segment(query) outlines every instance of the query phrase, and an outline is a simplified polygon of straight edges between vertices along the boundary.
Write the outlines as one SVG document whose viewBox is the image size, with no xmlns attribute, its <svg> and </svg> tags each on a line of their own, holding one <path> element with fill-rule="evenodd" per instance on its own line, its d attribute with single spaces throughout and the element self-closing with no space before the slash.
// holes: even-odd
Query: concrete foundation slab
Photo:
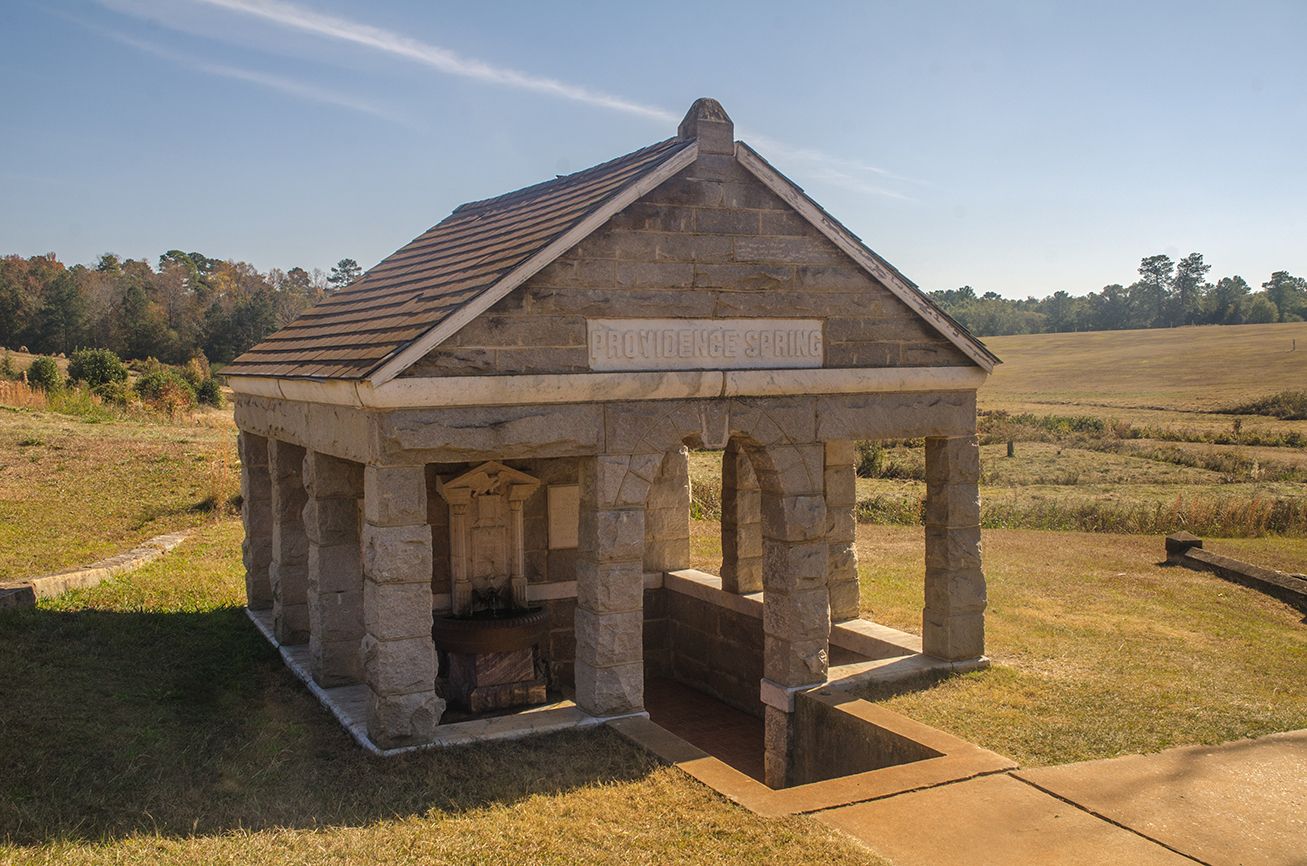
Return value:
<svg viewBox="0 0 1307 866">
<path fill-rule="evenodd" d="M 1182 747 L 1151 755 L 1137 755 L 1061 766 L 1018 771 L 1015 776 L 1199 860 L 1212 864 L 1302 864 L 1307 862 L 1307 729 L 1213 746 Z"/>
<path fill-rule="evenodd" d="M 1134 833 L 1103 820 L 1006 775 L 985 777 L 818 813 L 816 819 L 853 836 L 899 866 L 1009 866 L 1066 864 L 1070 866 L 1170 864 L 1192 864 L 1191 860 Z"/>
</svg>

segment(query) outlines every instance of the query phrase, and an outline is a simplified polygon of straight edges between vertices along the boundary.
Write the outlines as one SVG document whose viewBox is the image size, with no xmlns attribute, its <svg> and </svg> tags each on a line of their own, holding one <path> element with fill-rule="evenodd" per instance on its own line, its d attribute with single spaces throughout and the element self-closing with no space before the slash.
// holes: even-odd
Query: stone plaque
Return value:
<svg viewBox="0 0 1307 866">
<path fill-rule="evenodd" d="M 823 366 L 822 321 L 812 319 L 652 319 L 588 319 L 589 358 L 591 370 L 604 371 L 810 368 Z"/>
<path fill-rule="evenodd" d="M 568 549 L 578 547 L 579 535 L 579 485 L 550 485 L 547 489 L 548 543 L 549 549 Z"/>
</svg>

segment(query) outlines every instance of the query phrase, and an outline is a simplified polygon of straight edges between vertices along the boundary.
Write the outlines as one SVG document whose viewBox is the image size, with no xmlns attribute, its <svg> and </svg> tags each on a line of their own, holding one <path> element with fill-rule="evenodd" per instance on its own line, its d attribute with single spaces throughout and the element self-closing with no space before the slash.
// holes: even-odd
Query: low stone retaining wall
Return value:
<svg viewBox="0 0 1307 866">
<path fill-rule="evenodd" d="M 9 608 L 34 607 L 38 598 L 48 598 L 70 590 L 93 587 L 107 578 L 132 571 L 156 559 L 179 544 L 188 536 L 190 532 L 178 532 L 153 537 L 128 551 L 83 567 L 15 582 L 0 583 L 0 609 Z"/>
<path fill-rule="evenodd" d="M 1293 574 L 1258 566 L 1203 549 L 1203 540 L 1188 533 L 1177 533 L 1166 537 L 1165 543 L 1168 563 L 1213 573 L 1222 578 L 1254 588 L 1292 604 L 1300 610 L 1307 612 L 1307 575 Z"/>
</svg>

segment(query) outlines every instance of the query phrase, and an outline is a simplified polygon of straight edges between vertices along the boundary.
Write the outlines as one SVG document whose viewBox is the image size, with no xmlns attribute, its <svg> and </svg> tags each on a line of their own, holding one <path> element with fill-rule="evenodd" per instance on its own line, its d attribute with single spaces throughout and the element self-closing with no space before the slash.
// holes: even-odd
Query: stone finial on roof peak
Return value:
<svg viewBox="0 0 1307 866">
<path fill-rule="evenodd" d="M 717 100 L 705 97 L 695 100 L 678 127 L 678 137 L 698 139 L 700 153 L 734 153 L 734 129 L 732 120 Z"/>
</svg>

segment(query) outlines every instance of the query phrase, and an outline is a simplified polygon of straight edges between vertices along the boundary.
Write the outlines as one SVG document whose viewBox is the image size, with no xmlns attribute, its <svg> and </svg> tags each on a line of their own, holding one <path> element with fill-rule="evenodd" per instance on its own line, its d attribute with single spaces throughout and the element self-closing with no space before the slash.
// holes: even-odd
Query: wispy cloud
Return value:
<svg viewBox="0 0 1307 866">
<path fill-rule="evenodd" d="M 463 56 L 458 52 L 363 22 L 321 12 L 286 0 L 191 0 L 195 4 L 231 12 L 305 34 L 367 48 L 447 74 L 551 96 L 669 124 L 678 122 L 680 115 L 669 110 L 578 85 Z M 888 182 L 928 185 L 867 162 L 837 157 L 816 149 L 790 146 L 764 135 L 751 132 L 745 137 L 775 156 L 813 166 L 812 179 L 868 194 L 908 201 L 910 196 L 887 187 Z M 153 18 L 148 12 L 125 0 L 99 0 L 116 10 Z"/>
<path fill-rule="evenodd" d="M 203 4 L 251 16 L 295 30 L 366 47 L 428 66 L 444 73 L 547 94 L 608 109 L 675 123 L 679 118 L 672 112 L 583 87 L 464 57 L 451 50 L 419 41 L 385 29 L 323 13 L 279 0 L 196 0 Z"/>
<path fill-rule="evenodd" d="M 402 124 L 408 124 L 407 120 L 371 103 L 329 90 L 278 76 L 243 68 L 200 60 L 112 30 L 94 28 L 107 38 L 148 54 L 179 64 L 203 73 L 245 82 L 297 98 L 343 108 L 371 115 Z"/>
</svg>

